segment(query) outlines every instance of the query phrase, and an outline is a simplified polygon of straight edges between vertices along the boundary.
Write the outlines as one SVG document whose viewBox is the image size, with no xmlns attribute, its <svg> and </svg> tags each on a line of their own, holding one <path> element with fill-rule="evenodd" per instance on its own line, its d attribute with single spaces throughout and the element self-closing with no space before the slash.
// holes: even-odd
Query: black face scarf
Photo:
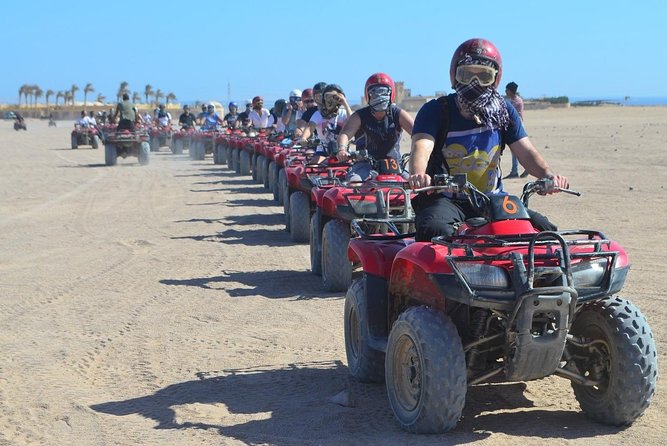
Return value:
<svg viewBox="0 0 667 446">
<path fill-rule="evenodd" d="M 476 123 L 505 130 L 509 125 L 509 116 L 504 99 L 500 95 L 495 88 L 491 86 L 485 87 L 480 86 L 478 80 L 474 79 L 471 83 L 467 85 L 457 83 L 455 87 L 457 93 L 456 100 L 461 110 L 472 115 Z"/>
</svg>

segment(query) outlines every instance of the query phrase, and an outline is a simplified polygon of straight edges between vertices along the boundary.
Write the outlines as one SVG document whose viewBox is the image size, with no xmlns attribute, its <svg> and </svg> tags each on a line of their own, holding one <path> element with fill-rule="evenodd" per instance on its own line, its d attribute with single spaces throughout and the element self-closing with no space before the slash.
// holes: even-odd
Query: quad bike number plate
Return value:
<svg viewBox="0 0 667 446">
<path fill-rule="evenodd" d="M 518 197 L 511 195 L 491 195 L 491 216 L 493 220 L 520 219 L 528 219 L 530 218 L 524 205 Z"/>
</svg>

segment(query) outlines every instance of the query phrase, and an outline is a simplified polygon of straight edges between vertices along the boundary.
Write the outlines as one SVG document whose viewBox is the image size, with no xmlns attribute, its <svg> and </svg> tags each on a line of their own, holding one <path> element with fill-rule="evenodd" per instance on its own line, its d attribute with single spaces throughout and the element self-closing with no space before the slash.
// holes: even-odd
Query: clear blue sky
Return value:
<svg viewBox="0 0 667 446">
<path fill-rule="evenodd" d="M 230 82 L 232 100 L 243 100 L 259 94 L 270 100 L 285 97 L 292 88 L 304 89 L 319 81 L 341 84 L 349 97 L 356 101 L 362 94 L 364 81 L 372 72 L 383 71 L 404 82 L 414 95 L 450 90 L 448 70 L 451 54 L 461 41 L 474 37 L 488 38 L 499 47 L 505 64 L 502 85 L 515 80 L 523 97 L 560 96 L 605 98 L 667 96 L 666 2 L 662 0 L 632 1 L 485 1 L 413 0 L 380 2 L 359 0 L 309 1 L 215 0 L 177 3 L 150 0 L 74 2 L 35 0 L 31 2 L 4 1 L 0 11 L 0 28 L 4 37 L 0 70 L 0 103 L 16 102 L 21 84 L 37 84 L 44 90 L 68 90 L 74 83 L 81 88 L 90 81 L 98 93 L 114 98 L 121 80 L 129 82 L 129 88 L 142 94 L 146 83 L 176 95 L 179 100 L 227 100 L 227 86 Z M 77 100 L 83 100 L 83 92 L 77 92 Z"/>
</svg>

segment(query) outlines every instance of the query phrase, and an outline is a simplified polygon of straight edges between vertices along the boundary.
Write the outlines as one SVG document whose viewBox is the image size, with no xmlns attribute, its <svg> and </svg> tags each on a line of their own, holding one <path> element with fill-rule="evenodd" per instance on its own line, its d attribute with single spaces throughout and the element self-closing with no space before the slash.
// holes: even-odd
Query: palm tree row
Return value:
<svg viewBox="0 0 667 446">
<path fill-rule="evenodd" d="M 18 106 L 22 107 L 22 98 L 24 107 L 36 106 L 39 99 L 44 96 L 47 108 L 49 106 L 50 98 L 55 96 L 55 106 L 58 106 L 61 99 L 63 100 L 63 105 L 69 105 L 74 106 L 76 92 L 80 90 L 79 86 L 74 84 L 67 90 L 56 91 L 49 89 L 45 92 L 37 85 L 23 84 L 19 89 L 19 97 Z M 161 99 L 165 99 L 167 104 L 173 102 L 177 99 L 175 94 L 171 92 L 166 94 L 159 89 L 153 92 L 153 88 L 150 84 L 145 86 L 144 95 L 146 103 L 150 103 L 149 98 L 153 98 L 153 102 L 156 106 Z M 116 98 L 119 102 L 122 95 L 126 93 L 130 96 L 130 91 L 128 82 L 122 81 L 116 94 Z M 89 93 L 94 93 L 95 89 L 92 83 L 87 83 L 83 88 L 84 98 L 83 105 L 86 107 Z M 136 91 L 131 93 L 132 102 L 139 102 L 141 98 L 140 94 Z M 96 102 L 105 103 L 106 96 L 101 93 L 97 95 Z"/>
</svg>

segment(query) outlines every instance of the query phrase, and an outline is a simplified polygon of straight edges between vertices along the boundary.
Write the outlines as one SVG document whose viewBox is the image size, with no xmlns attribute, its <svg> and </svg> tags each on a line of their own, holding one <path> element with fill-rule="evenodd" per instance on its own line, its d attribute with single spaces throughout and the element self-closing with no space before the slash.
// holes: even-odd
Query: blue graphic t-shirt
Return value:
<svg viewBox="0 0 667 446">
<path fill-rule="evenodd" d="M 433 150 L 440 150 L 450 169 L 451 174 L 467 173 L 468 180 L 484 193 L 503 193 L 500 170 L 501 142 L 508 145 L 513 143 L 527 135 L 518 114 L 509 101 L 505 101 L 511 122 L 505 132 L 499 129 L 476 124 L 474 121 L 466 119 L 462 116 L 456 104 L 455 94 L 447 96 L 447 104 L 449 115 L 449 125 L 444 147 Z M 425 133 L 437 138 L 438 132 L 444 120 L 441 104 L 436 100 L 431 100 L 422 107 L 416 116 L 412 135 L 419 133 Z M 442 172 L 446 170 L 442 165 Z"/>
</svg>

